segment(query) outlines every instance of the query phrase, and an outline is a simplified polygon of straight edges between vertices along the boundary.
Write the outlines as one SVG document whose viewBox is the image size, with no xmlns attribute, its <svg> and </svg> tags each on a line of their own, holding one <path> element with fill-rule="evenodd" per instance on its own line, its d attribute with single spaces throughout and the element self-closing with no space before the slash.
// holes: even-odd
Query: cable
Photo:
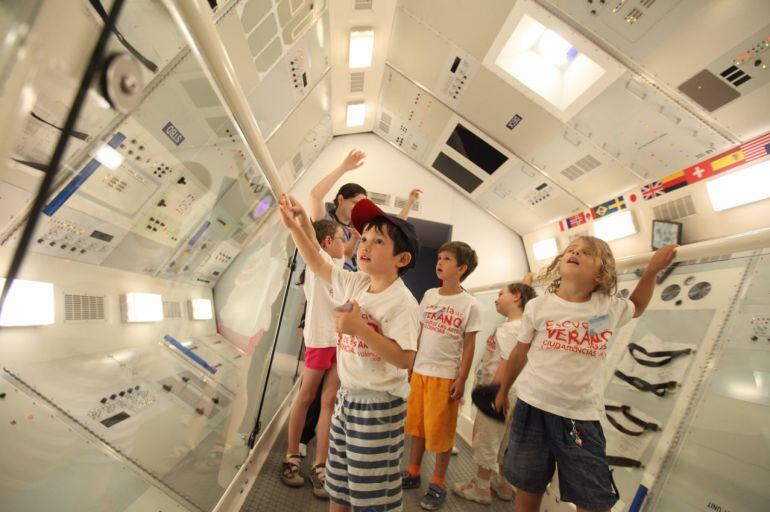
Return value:
<svg viewBox="0 0 770 512">
<path fill-rule="evenodd" d="M 154 73 L 158 71 L 158 66 L 152 61 L 146 57 L 127 41 L 123 35 L 113 23 L 111 31 L 127 50 L 143 64 L 147 68 Z M 91 5 L 103 21 L 107 22 L 107 14 L 99 0 L 89 0 Z"/>
<path fill-rule="evenodd" d="M 30 114 L 33 118 L 43 123 L 60 131 L 62 131 L 62 128 L 48 121 L 37 114 L 33 111 L 31 111 Z M 70 134 L 70 136 L 77 138 L 84 141 L 88 141 L 89 135 L 83 132 L 80 132 L 73 129 Z"/>
<path fill-rule="evenodd" d="M 0 314 L 1 314 L 12 283 L 16 277 L 26 254 L 27 248 L 35 231 L 42 209 L 48 196 L 49 190 L 60 165 L 72 132 L 88 93 L 89 88 L 97 74 L 104 60 L 103 58 L 109 36 L 114 27 L 118 15 L 125 0 L 114 0 L 109 14 L 92 52 L 90 59 L 69 112 L 66 119 L 49 164 L 31 208 L 29 219 L 24 229 L 10 265 L 0 296 Z"/>
</svg>

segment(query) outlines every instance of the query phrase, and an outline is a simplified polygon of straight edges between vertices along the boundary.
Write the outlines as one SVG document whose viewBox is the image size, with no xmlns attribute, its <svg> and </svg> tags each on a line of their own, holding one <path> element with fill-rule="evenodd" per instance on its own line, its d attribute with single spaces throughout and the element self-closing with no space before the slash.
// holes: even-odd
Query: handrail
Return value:
<svg viewBox="0 0 770 512">
<path fill-rule="evenodd" d="M 674 262 L 678 262 L 720 255 L 728 252 L 733 253 L 753 250 L 770 247 L 770 227 L 751 231 L 683 245 L 678 248 Z M 620 272 L 630 269 L 642 267 L 648 263 L 654 252 L 650 251 L 636 255 L 616 259 L 616 270 Z M 474 294 L 486 292 L 501 288 L 515 280 L 511 280 L 467 289 L 469 293 Z"/>
<path fill-rule="evenodd" d="M 197 58 L 220 100 L 232 118 L 236 127 L 241 133 L 246 143 L 246 149 L 264 174 L 270 188 L 276 197 L 284 191 L 280 177 L 237 76 L 233 65 L 214 24 L 211 11 L 206 2 L 199 0 L 163 0 L 166 7 Z"/>
</svg>

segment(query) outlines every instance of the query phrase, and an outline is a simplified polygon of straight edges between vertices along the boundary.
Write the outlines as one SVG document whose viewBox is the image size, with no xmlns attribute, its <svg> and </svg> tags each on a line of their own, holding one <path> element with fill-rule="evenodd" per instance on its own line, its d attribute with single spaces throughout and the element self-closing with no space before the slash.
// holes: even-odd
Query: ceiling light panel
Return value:
<svg viewBox="0 0 770 512">
<path fill-rule="evenodd" d="M 766 160 L 752 166 L 741 169 L 725 176 L 715 178 L 706 182 L 707 191 L 714 211 L 720 211 L 770 198 L 770 160 Z"/>
<path fill-rule="evenodd" d="M 374 30 L 370 28 L 355 28 L 350 30 L 349 42 L 348 65 L 349 69 L 359 69 L 371 67 L 374 47 Z"/>
<path fill-rule="evenodd" d="M 566 122 L 622 74 L 624 67 L 568 25 L 562 22 L 530 0 L 519 0 L 509 14 L 500 32 L 483 60 L 484 65 L 560 120 Z"/>
<path fill-rule="evenodd" d="M 0 326 L 7 327 L 38 326 L 53 324 L 55 316 L 54 301 L 54 283 L 16 279 L 12 283 L 0 317 Z M 0 277 L 0 289 L 5 285 L 6 279 Z"/>
<path fill-rule="evenodd" d="M 358 103 L 350 103 L 347 105 L 346 124 L 347 127 L 356 127 L 361 126 L 365 123 L 366 115 L 366 104 L 362 102 Z"/>
<path fill-rule="evenodd" d="M 595 236 L 607 242 L 633 235 L 637 232 L 632 211 L 627 211 L 618 213 L 596 220 L 592 223 L 592 228 Z"/>
</svg>

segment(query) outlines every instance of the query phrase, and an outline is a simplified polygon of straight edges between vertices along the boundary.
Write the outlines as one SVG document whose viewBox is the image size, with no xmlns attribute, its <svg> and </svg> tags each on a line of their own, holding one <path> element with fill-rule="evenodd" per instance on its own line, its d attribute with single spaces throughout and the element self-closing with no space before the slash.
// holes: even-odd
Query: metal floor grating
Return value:
<svg viewBox="0 0 770 512">
<path fill-rule="evenodd" d="M 280 481 L 279 474 L 281 461 L 286 449 L 287 431 L 284 426 L 240 512 L 262 512 L 296 510 L 304 512 L 326 512 L 329 508 L 328 501 L 314 498 L 309 482 L 304 487 L 297 489 L 286 486 Z M 491 507 L 464 500 L 454 495 L 450 490 L 444 504 L 440 510 L 448 512 L 509 512 L 513 510 L 513 503 L 501 501 L 494 494 Z M 456 482 L 468 479 L 475 471 L 470 447 L 458 436 L 456 440 L 460 454 L 452 458 L 447 475 L 447 484 L 449 488 Z M 434 459 L 433 455 L 426 452 L 422 466 L 423 482 L 422 489 L 404 490 L 404 512 L 423 511 L 419 503 L 428 486 L 432 474 Z M 307 478 L 313 455 L 311 446 L 307 457 L 303 462 L 302 475 Z M 405 469 L 410 447 L 409 437 L 407 435 L 403 465 Z"/>
</svg>

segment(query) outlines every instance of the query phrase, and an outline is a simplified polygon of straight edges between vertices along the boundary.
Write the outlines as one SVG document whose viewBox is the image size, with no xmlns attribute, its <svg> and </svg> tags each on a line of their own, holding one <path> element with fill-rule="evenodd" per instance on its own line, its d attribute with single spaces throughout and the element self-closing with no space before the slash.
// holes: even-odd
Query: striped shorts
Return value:
<svg viewBox="0 0 770 512">
<path fill-rule="evenodd" d="M 337 397 L 330 430 L 325 489 L 334 502 L 362 512 L 402 511 L 401 461 L 404 445 L 404 427 L 406 411 L 406 400 L 384 392 L 355 392 L 340 388 Z"/>
</svg>

